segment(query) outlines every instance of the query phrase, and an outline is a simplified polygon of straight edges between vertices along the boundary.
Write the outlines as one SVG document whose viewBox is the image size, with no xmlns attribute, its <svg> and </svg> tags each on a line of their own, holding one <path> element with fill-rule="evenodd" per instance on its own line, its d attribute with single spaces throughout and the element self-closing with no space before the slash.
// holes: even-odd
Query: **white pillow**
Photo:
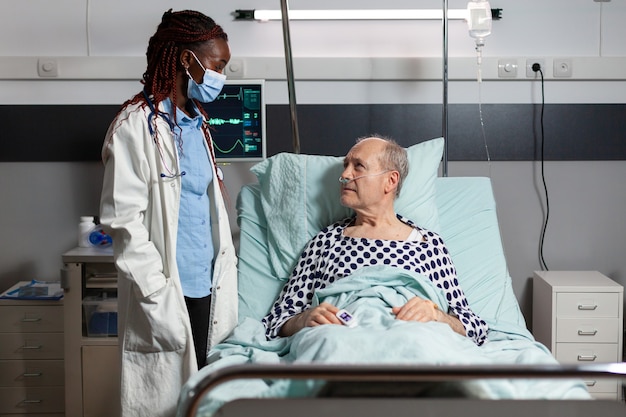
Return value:
<svg viewBox="0 0 626 417">
<path fill-rule="evenodd" d="M 270 262 L 277 277 L 287 279 L 307 242 L 323 228 L 352 214 L 351 210 L 342 206 L 339 201 L 339 184 L 338 179 L 343 170 L 343 157 L 338 157 L 285 153 L 279 153 L 252 167 L 251 171 L 257 176 L 261 189 L 261 202 L 267 223 Z M 407 148 L 409 163 L 409 172 L 403 184 L 401 192 L 394 205 L 396 212 L 410 219 L 420 226 L 436 232 L 439 232 L 439 219 L 435 199 L 435 181 L 443 152 L 444 138 L 436 138 L 413 145 Z"/>
<path fill-rule="evenodd" d="M 439 218 L 435 197 L 435 181 L 443 154 L 444 138 L 436 138 L 407 147 L 409 166 L 409 172 L 402 186 L 401 192 L 394 204 L 396 212 L 415 222 L 417 225 L 438 233 L 440 231 Z"/>
</svg>

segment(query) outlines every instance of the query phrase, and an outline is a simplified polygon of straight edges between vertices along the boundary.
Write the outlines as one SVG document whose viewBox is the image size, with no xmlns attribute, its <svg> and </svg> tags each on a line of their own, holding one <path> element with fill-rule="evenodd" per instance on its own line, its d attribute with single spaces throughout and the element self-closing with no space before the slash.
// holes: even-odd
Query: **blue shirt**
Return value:
<svg viewBox="0 0 626 417">
<path fill-rule="evenodd" d="M 213 179 L 213 168 L 211 159 L 204 145 L 205 137 L 201 128 L 203 118 L 196 109 L 197 116 L 192 118 L 179 109 L 176 110 L 177 126 L 173 126 L 179 158 L 179 172 L 186 172 L 181 177 L 181 194 L 178 223 L 177 244 L 177 253 L 176 257 L 183 293 L 186 297 L 197 298 L 207 297 L 211 292 L 214 252 L 210 213 L 210 201 L 208 193 L 209 186 Z M 171 114 L 171 102 L 168 98 L 166 105 L 167 113 Z"/>
</svg>

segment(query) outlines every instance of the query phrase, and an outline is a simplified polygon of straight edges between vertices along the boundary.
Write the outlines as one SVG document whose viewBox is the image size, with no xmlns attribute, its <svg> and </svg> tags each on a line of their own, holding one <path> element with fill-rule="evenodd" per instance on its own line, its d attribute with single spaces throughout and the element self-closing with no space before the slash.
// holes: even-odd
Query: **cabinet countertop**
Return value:
<svg viewBox="0 0 626 417">
<path fill-rule="evenodd" d="M 603 291 L 617 292 L 621 292 L 623 287 L 619 284 L 597 271 L 535 271 L 535 273 L 552 286 L 557 291 L 570 292 L 574 291 L 579 292 L 586 292 L 585 287 L 593 287 L 590 291 L 597 291 L 598 287 L 602 287 Z"/>
<path fill-rule="evenodd" d="M 63 262 L 80 262 L 78 263 L 87 262 L 113 262 L 113 252 L 112 248 L 91 248 L 77 247 L 64 253 L 62 257 Z"/>
</svg>

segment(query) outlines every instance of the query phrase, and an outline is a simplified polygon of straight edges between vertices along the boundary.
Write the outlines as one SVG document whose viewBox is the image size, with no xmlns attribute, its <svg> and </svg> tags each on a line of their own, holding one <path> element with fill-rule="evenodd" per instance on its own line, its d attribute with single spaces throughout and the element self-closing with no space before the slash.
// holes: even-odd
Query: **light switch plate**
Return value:
<svg viewBox="0 0 626 417">
<path fill-rule="evenodd" d="M 516 59 L 499 59 L 498 62 L 498 77 L 503 78 L 513 78 L 517 77 L 518 71 L 518 64 Z"/>
<path fill-rule="evenodd" d="M 37 67 L 38 71 L 38 75 L 41 77 L 58 77 L 58 63 L 56 59 L 50 58 L 39 58 Z"/>
</svg>

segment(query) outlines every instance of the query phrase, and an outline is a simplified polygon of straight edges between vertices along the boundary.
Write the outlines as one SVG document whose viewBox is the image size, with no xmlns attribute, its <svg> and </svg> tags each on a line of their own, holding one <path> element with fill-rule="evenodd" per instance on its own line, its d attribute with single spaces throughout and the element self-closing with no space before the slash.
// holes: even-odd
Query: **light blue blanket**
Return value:
<svg viewBox="0 0 626 417">
<path fill-rule="evenodd" d="M 452 331 L 448 325 L 436 322 L 424 323 L 399 321 L 391 312 L 391 307 L 403 305 L 409 299 L 415 296 L 427 298 L 441 306 L 447 305 L 442 291 L 435 287 L 426 277 L 389 267 L 368 267 L 317 292 L 314 304 L 325 301 L 350 311 L 359 320 L 359 326 L 352 328 L 340 325 L 329 325 L 305 328 L 291 337 L 270 341 L 266 340 L 263 326 L 259 320 L 245 319 L 226 341 L 212 349 L 209 358 L 210 364 L 190 380 L 186 386 L 195 386 L 195 380 L 218 368 L 251 363 L 309 363 L 314 362 L 352 364 L 417 364 L 440 365 L 505 364 L 557 364 L 545 347 L 531 339 L 523 329 L 518 334 L 491 329 L 487 343 L 479 347 L 471 340 Z M 573 399 L 590 398 L 583 381 L 557 380 L 518 380 L 487 380 L 468 382 L 468 390 L 483 398 L 514 399 L 569 398 Z M 202 402 L 198 416 L 210 416 L 225 402 L 244 397 L 280 397 L 316 395 L 323 383 L 308 381 L 289 381 L 241 380 L 222 384 L 209 393 L 209 399 Z"/>
</svg>

